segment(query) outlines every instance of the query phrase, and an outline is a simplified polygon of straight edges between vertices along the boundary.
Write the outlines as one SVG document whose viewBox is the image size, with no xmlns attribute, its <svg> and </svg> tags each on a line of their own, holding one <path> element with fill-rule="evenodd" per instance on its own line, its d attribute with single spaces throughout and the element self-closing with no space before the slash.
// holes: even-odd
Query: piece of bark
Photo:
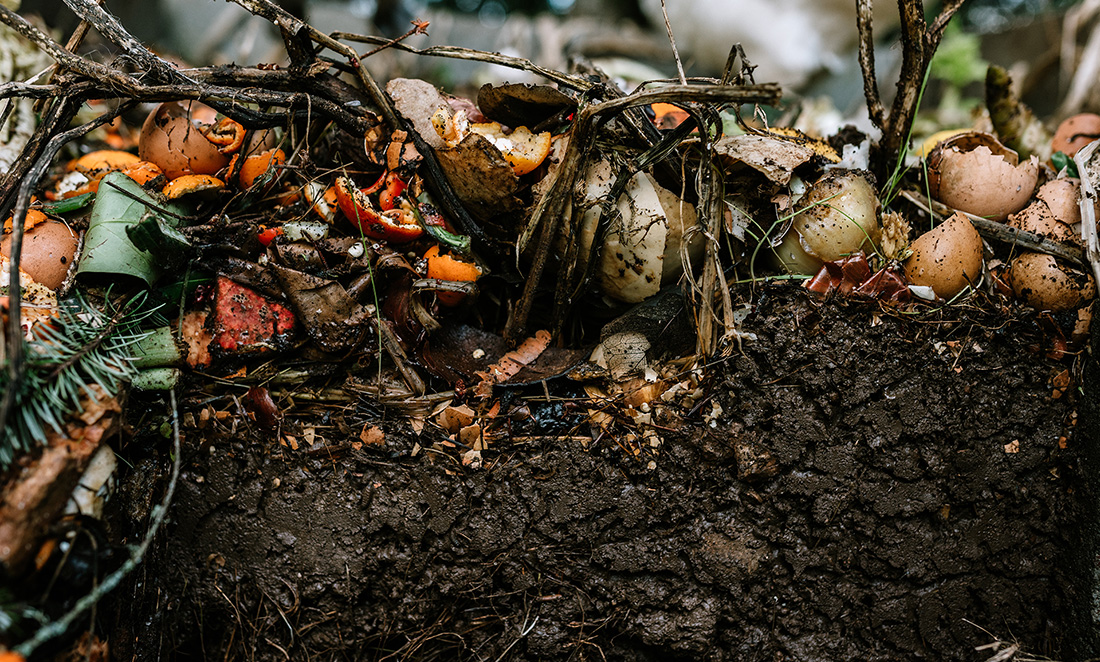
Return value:
<svg viewBox="0 0 1100 662">
<path fill-rule="evenodd" d="M 0 490 L 0 566 L 9 577 L 19 574 L 34 557 L 43 536 L 61 513 L 91 458 L 104 440 L 117 429 L 121 407 L 118 400 L 96 385 L 89 385 L 81 400 L 83 411 L 77 419 L 67 424 L 64 435 L 49 429 L 45 448 L 40 455 L 17 470 Z"/>
</svg>

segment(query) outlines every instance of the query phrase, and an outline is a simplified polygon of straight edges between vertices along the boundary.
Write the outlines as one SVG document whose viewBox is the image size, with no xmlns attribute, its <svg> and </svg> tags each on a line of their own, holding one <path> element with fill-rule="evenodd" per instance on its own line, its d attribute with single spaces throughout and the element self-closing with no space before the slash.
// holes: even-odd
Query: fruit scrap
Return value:
<svg viewBox="0 0 1100 662">
<path fill-rule="evenodd" d="M 240 285 L 221 275 L 217 281 L 217 295 L 214 316 L 214 342 L 216 347 L 228 353 L 241 354 L 271 351 L 284 342 L 295 327 L 295 317 L 290 309 L 261 295 L 253 290 Z"/>
<path fill-rule="evenodd" d="M 534 171 L 549 155 L 552 143 L 552 136 L 550 132 L 533 133 L 525 126 L 516 127 L 511 133 L 506 133 L 498 122 L 470 124 L 470 132 L 478 134 L 490 141 L 502 154 L 505 159 L 512 167 L 515 174 L 521 176 Z"/>
<path fill-rule="evenodd" d="M 424 256 L 427 262 L 427 272 L 428 278 L 444 281 L 467 282 L 475 282 L 482 274 L 482 269 L 475 264 L 461 259 L 449 254 L 442 254 L 438 245 L 428 249 Z M 454 292 L 437 292 L 437 298 L 442 305 L 449 306 L 456 306 L 465 298 L 465 294 Z"/>
<path fill-rule="evenodd" d="M 238 171 L 237 167 L 241 154 L 234 155 L 229 167 L 229 173 L 237 173 L 241 188 L 247 189 L 252 187 L 256 182 L 279 166 L 285 164 L 287 155 L 279 148 L 273 148 L 260 154 L 254 154 L 245 158 Z"/>
<path fill-rule="evenodd" d="M 380 212 L 375 208 L 365 192 L 355 187 L 354 183 L 347 177 L 338 177 L 335 184 L 337 204 L 347 219 L 353 223 L 364 235 L 373 239 L 384 240 L 394 243 L 405 243 L 419 238 L 425 231 L 409 209 L 391 209 Z"/>
<path fill-rule="evenodd" d="M 480 397 L 490 397 L 493 384 L 501 384 L 506 382 L 517 374 L 526 366 L 536 361 L 548 347 L 551 339 L 551 334 L 545 330 L 538 330 L 534 336 L 526 339 L 514 350 L 507 353 L 495 364 L 491 365 L 487 370 L 475 373 L 483 380 L 475 387 L 476 394 Z"/>
<path fill-rule="evenodd" d="M 211 126 L 200 127 L 200 130 L 211 143 L 217 146 L 219 152 L 223 154 L 232 154 L 238 151 L 243 144 L 246 131 L 243 125 L 230 118 L 223 118 L 218 123 Z"/>
<path fill-rule="evenodd" d="M 185 196 L 197 194 L 213 195 L 225 190 L 225 184 L 219 179 L 210 175 L 184 175 L 171 180 L 161 192 L 169 199 L 174 200 Z"/>
</svg>

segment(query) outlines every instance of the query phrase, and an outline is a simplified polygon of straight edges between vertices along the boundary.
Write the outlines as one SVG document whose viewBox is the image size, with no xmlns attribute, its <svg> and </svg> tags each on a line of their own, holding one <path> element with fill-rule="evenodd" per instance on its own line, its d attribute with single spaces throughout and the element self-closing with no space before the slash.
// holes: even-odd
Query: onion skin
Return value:
<svg viewBox="0 0 1100 662">
<path fill-rule="evenodd" d="M 822 261 L 836 261 L 861 250 L 869 243 L 876 244 L 880 233 L 878 217 L 880 206 L 874 188 L 866 178 L 855 172 L 834 172 L 815 182 L 799 202 L 800 211 L 795 217 L 791 229 L 801 237 L 801 245 L 808 254 Z"/>
</svg>

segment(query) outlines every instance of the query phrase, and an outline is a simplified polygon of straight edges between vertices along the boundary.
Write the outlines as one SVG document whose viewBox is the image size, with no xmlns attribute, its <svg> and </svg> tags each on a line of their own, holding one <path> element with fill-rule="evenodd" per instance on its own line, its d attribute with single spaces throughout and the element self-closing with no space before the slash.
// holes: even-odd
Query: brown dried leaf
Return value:
<svg viewBox="0 0 1100 662">
<path fill-rule="evenodd" d="M 489 85 L 483 85 L 478 92 L 477 105 L 486 117 L 511 127 L 525 126 L 532 128 L 563 110 L 576 108 L 578 102 L 555 88 L 546 85 L 524 84 Z"/>
<path fill-rule="evenodd" d="M 519 186 L 519 179 L 501 153 L 493 144 L 478 134 L 470 133 L 454 148 L 436 150 L 441 166 L 456 194 L 474 216 L 481 220 L 489 220 L 498 215 L 517 211 L 521 206 L 521 201 L 515 196 Z"/>
<path fill-rule="evenodd" d="M 722 137 L 715 145 L 715 150 L 727 164 L 727 168 L 741 163 L 763 174 L 774 183 L 784 186 L 788 184 L 795 169 L 811 160 L 816 155 L 812 149 L 789 141 L 760 135 L 744 134 L 743 135 Z"/>
</svg>

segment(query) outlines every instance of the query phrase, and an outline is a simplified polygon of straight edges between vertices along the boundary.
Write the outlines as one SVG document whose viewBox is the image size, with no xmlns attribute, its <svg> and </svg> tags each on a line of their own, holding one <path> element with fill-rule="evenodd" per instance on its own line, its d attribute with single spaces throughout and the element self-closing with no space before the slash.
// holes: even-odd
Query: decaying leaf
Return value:
<svg viewBox="0 0 1100 662">
<path fill-rule="evenodd" d="M 161 275 L 168 261 L 163 256 L 139 249 L 130 238 L 127 231 L 129 227 L 139 224 L 147 214 L 159 215 L 166 229 L 178 227 L 180 216 L 187 211 L 181 206 L 155 199 L 125 174 L 113 172 L 104 177 L 92 209 L 90 220 L 77 270 L 78 276 L 93 274 L 133 276 L 151 286 Z"/>
<path fill-rule="evenodd" d="M 490 119 L 511 127 L 524 126 L 533 127 L 561 112 L 575 110 L 578 102 L 555 88 L 546 85 L 524 84 L 517 84 L 498 85 L 486 84 L 481 87 L 478 93 L 477 104 L 483 114 Z"/>
<path fill-rule="evenodd" d="M 715 151 L 726 163 L 729 169 L 740 163 L 759 172 L 776 184 L 784 186 L 789 183 L 795 169 L 811 161 L 816 154 L 811 148 L 786 140 L 765 135 L 744 134 L 735 136 L 724 136 L 715 145 Z"/>
<path fill-rule="evenodd" d="M 367 331 L 367 317 L 365 312 L 347 293 L 343 286 L 337 282 L 271 263 L 268 268 L 275 273 L 310 338 L 316 342 L 323 350 L 331 352 L 346 351 L 358 345 Z"/>
<path fill-rule="evenodd" d="M 0 567 L 8 573 L 18 573 L 33 558 L 39 540 L 64 508 L 74 487 L 103 440 L 116 429 L 121 408 L 117 399 L 96 385 L 88 385 L 81 395 L 82 413 L 68 424 L 63 435 L 47 428 L 46 447 L 39 456 L 28 461 L 10 476 L 8 483 L 0 487 Z"/>
<path fill-rule="evenodd" d="M 453 148 L 438 150 L 437 155 L 441 165 L 456 194 L 468 207 L 470 212 L 478 219 L 485 220 L 520 209 L 521 203 L 516 194 L 519 188 L 519 180 L 511 166 L 496 147 L 485 138 L 472 132 Z"/>
<path fill-rule="evenodd" d="M 444 142 L 431 123 L 431 118 L 438 110 L 443 109 L 448 113 L 452 112 L 446 97 L 433 85 L 421 79 L 395 78 L 386 83 L 386 92 L 393 100 L 396 111 L 412 124 L 413 128 L 430 147 L 437 150 L 445 147 Z"/>
</svg>

